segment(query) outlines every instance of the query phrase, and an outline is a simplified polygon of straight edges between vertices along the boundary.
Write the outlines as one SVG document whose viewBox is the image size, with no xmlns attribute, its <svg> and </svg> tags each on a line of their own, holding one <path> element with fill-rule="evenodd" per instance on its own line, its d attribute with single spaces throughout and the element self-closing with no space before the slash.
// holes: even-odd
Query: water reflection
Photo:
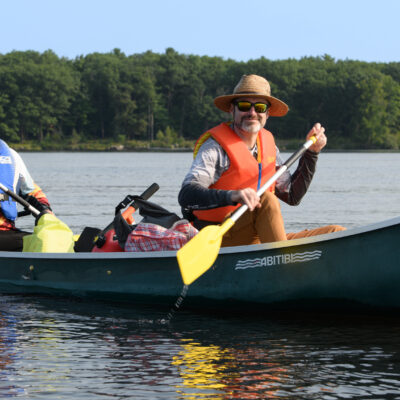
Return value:
<svg viewBox="0 0 400 400">
<path fill-rule="evenodd" d="M 400 367 L 398 341 L 400 326 L 396 318 L 374 320 L 361 318 L 348 320 L 307 317 L 278 318 L 254 317 L 223 317 L 193 314 L 187 311 L 179 311 L 169 324 L 162 323 L 166 313 L 148 308 L 79 301 L 69 299 L 9 296 L 0 301 L 0 398 L 19 397 L 31 399 L 124 398 L 145 399 L 327 399 L 359 397 L 394 399 L 400 389 Z"/>
<path fill-rule="evenodd" d="M 213 344 L 206 346 L 199 338 L 183 341 L 182 350 L 173 362 L 178 368 L 183 380 L 179 388 L 184 398 L 195 399 L 204 398 L 205 392 L 210 399 L 229 399 L 320 398 L 331 399 L 381 395 L 384 399 L 394 398 L 400 387 L 400 374 L 396 336 L 399 332 L 398 322 L 391 320 L 388 331 L 385 326 L 388 321 L 363 322 L 359 329 L 347 320 L 337 326 L 328 320 L 321 323 L 315 320 L 304 325 L 298 321 L 293 324 L 281 323 L 251 323 L 247 320 L 241 323 L 243 329 L 227 330 L 224 338 L 218 336 Z M 385 337 L 383 343 L 376 335 L 376 328 Z M 377 341 L 386 345 L 376 346 Z M 209 337 L 205 341 L 212 341 Z"/>
<path fill-rule="evenodd" d="M 203 346 L 195 342 L 188 341 L 178 355 L 174 357 L 172 364 L 177 366 L 183 381 L 178 387 L 182 395 L 189 399 L 203 398 L 205 394 L 214 399 L 237 398 L 246 399 L 277 398 L 284 382 L 288 377 L 286 368 L 282 368 L 274 362 L 268 362 L 269 357 L 268 352 L 262 349 L 250 349 L 238 351 L 232 349 L 223 349 L 218 346 Z"/>
<path fill-rule="evenodd" d="M 224 350 L 217 346 L 202 346 L 198 343 L 183 338 L 182 350 L 177 355 L 173 357 L 172 365 L 176 366 L 182 379 L 182 384 L 177 386 L 178 392 L 184 395 L 188 398 L 193 398 L 194 394 L 189 392 L 191 390 L 199 391 L 200 390 L 211 395 L 216 389 L 225 391 L 227 386 L 225 382 L 231 368 L 230 366 L 234 363 L 234 357 L 230 354 L 228 350 Z M 212 398 L 221 398 L 219 395 Z"/>
</svg>

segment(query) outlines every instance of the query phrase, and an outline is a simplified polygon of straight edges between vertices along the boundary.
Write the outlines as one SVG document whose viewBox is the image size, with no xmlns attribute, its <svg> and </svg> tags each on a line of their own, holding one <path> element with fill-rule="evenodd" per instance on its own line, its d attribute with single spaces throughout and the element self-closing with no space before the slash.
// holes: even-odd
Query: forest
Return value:
<svg viewBox="0 0 400 400">
<path fill-rule="evenodd" d="M 271 84 L 272 95 L 286 102 L 291 109 L 284 118 L 269 118 L 266 128 L 273 132 L 279 144 L 289 147 L 302 141 L 314 122 L 320 122 L 325 126 L 330 150 L 376 150 L 385 149 L 398 150 L 400 146 L 400 62 L 375 63 L 352 60 L 336 60 L 328 55 L 298 59 L 272 60 L 263 57 L 245 62 L 213 57 L 181 54 L 169 47 L 162 55 L 149 51 L 140 54 L 126 55 L 117 48 L 109 53 L 94 53 L 77 57 L 73 60 L 59 57 L 51 50 L 41 53 L 33 51 L 15 51 L 0 55 L 0 137 L 16 148 L 32 150 L 83 149 L 100 149 L 100 143 L 113 143 L 125 149 L 161 147 L 170 148 L 190 148 L 198 136 L 218 123 L 229 120 L 230 115 L 219 111 L 212 102 L 216 96 L 232 93 L 234 87 L 243 74 L 257 74 L 265 77 Z"/>
</svg>

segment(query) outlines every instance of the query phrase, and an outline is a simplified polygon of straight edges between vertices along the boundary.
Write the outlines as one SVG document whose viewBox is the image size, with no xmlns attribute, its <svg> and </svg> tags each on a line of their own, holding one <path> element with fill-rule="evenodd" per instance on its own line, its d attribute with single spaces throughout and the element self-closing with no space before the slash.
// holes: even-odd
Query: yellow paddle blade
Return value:
<svg viewBox="0 0 400 400">
<path fill-rule="evenodd" d="M 184 284 L 189 285 L 204 273 L 212 266 L 218 255 L 223 235 L 229 230 L 234 223 L 232 219 L 227 219 L 221 226 L 217 225 L 210 225 L 204 228 L 193 238 L 180 249 L 177 253 L 177 257 L 182 277 Z"/>
</svg>

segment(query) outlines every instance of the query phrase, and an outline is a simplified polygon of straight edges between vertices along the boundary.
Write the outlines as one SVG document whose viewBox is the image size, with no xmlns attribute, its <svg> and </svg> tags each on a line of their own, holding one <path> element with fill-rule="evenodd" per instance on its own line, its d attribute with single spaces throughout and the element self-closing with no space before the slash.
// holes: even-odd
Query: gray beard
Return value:
<svg viewBox="0 0 400 400">
<path fill-rule="evenodd" d="M 240 125 L 240 128 L 244 131 L 251 133 L 257 133 L 260 131 L 261 127 L 261 125 L 259 121 L 257 119 L 257 123 L 259 124 L 256 125 L 252 123 L 248 123 L 248 121 L 247 120 L 243 120 Z"/>
</svg>

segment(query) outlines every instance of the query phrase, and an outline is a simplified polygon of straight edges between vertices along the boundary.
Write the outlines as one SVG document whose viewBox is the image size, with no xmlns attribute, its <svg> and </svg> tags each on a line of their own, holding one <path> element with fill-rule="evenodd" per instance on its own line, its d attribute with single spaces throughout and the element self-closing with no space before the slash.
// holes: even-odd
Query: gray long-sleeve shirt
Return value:
<svg viewBox="0 0 400 400">
<path fill-rule="evenodd" d="M 224 150 L 213 138 L 209 138 L 201 147 L 188 173 L 185 177 L 178 197 L 178 201 L 182 208 L 183 215 L 188 218 L 193 210 L 207 209 L 236 204 L 231 199 L 231 191 L 225 190 L 209 189 L 209 187 L 219 179 L 222 174 L 229 168 L 230 164 L 229 158 Z M 301 158 L 296 171 L 292 174 L 288 171 L 281 175 L 276 182 L 275 193 L 278 198 L 290 205 L 298 205 L 307 191 L 315 171 L 318 154 L 308 150 Z M 277 150 L 276 163 L 278 168 L 283 163 L 278 147 Z M 255 156 L 257 152 L 256 145 L 251 151 Z"/>
</svg>

